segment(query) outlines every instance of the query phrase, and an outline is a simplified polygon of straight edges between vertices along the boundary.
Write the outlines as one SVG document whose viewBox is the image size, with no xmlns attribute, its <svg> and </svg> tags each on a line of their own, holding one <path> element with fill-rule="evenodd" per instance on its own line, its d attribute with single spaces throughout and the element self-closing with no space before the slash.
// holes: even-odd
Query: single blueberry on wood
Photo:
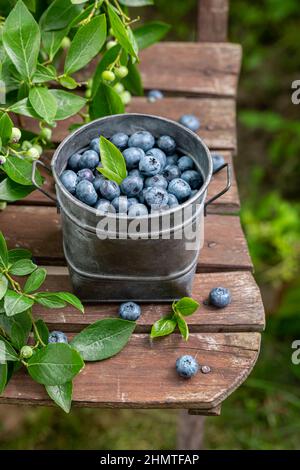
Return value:
<svg viewBox="0 0 300 470">
<path fill-rule="evenodd" d="M 176 370 L 178 374 L 182 377 L 187 379 L 192 377 L 196 375 L 199 369 L 199 365 L 197 361 L 193 356 L 187 355 L 183 355 L 176 360 Z"/>
<path fill-rule="evenodd" d="M 120 305 L 119 310 L 119 315 L 122 319 L 126 320 L 135 321 L 140 317 L 141 313 L 141 308 L 137 303 L 133 302 L 125 302 Z"/>
<path fill-rule="evenodd" d="M 183 125 L 189 129 L 195 132 L 200 128 L 200 123 L 199 119 L 195 116 L 190 114 L 184 114 L 186 115 L 182 115 L 179 120 L 179 123 Z"/>
<path fill-rule="evenodd" d="M 216 154 L 212 156 L 213 166 L 213 174 L 217 172 L 225 163 L 224 157 L 221 155 Z"/>
<path fill-rule="evenodd" d="M 154 102 L 158 100 L 163 99 L 164 95 L 163 94 L 160 90 L 154 89 L 149 91 L 147 97 L 149 102 Z"/>
<path fill-rule="evenodd" d="M 214 306 L 218 308 L 223 308 L 227 306 L 231 303 L 231 295 L 229 289 L 222 287 L 216 287 L 211 290 L 209 296 L 209 304 Z"/>
<path fill-rule="evenodd" d="M 84 203 L 90 206 L 92 206 L 96 203 L 98 198 L 96 190 L 94 188 L 93 184 L 89 181 L 85 179 L 84 179 L 77 184 L 76 189 L 76 195 L 79 200 Z"/>
<path fill-rule="evenodd" d="M 49 335 L 48 339 L 48 343 L 68 343 L 68 340 L 66 336 L 63 332 L 59 331 L 52 331 Z"/>
<path fill-rule="evenodd" d="M 78 182 L 78 178 L 75 172 L 71 170 L 66 170 L 61 174 L 60 179 L 65 188 L 72 194 L 75 194 L 76 186 Z"/>
</svg>

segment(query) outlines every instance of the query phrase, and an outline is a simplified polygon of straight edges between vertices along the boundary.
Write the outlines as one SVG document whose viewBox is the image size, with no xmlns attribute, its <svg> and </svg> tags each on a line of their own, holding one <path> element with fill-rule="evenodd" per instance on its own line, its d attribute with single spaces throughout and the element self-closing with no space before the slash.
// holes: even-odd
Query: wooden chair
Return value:
<svg viewBox="0 0 300 470">
<path fill-rule="evenodd" d="M 114 358 L 98 363 L 89 363 L 75 381 L 74 406 L 121 408 L 174 408 L 190 411 L 181 414 L 178 448 L 199 448 L 203 421 L 198 415 L 220 415 L 222 402 L 248 377 L 258 357 L 260 345 L 260 333 L 264 327 L 264 311 L 259 290 L 252 275 L 253 268 L 238 215 L 240 206 L 235 174 L 230 191 L 210 206 L 205 227 L 205 243 L 200 255 L 192 296 L 203 305 L 198 313 L 189 318 L 190 338 L 186 344 L 177 333 L 164 339 L 150 343 L 149 334 L 151 324 L 170 309 L 167 305 L 146 304 L 134 334 L 126 348 Z M 184 113 L 193 113 L 201 119 L 199 134 L 213 152 L 221 153 L 231 165 L 237 151 L 236 136 L 236 97 L 241 58 L 241 46 L 226 42 L 227 30 L 228 0 L 199 0 L 199 43 L 162 42 L 141 53 L 141 68 L 145 89 L 159 88 L 166 93 L 165 99 L 150 104 L 145 97 L 135 97 L 128 111 L 160 115 L 176 120 Z M 70 288 L 62 247 L 60 220 L 55 207 L 38 191 L 19 203 L 11 205 L 0 215 L 0 224 L 11 248 L 19 246 L 29 248 L 37 260 L 47 266 L 49 274 L 46 288 L 54 290 L 66 290 Z M 86 313 L 83 317 L 71 308 L 55 312 L 36 311 L 36 315 L 43 318 L 51 329 L 64 330 L 71 335 L 97 319 L 117 315 L 117 305 L 100 305 L 86 306 Z M 42 387 L 20 372 L 11 381 L 0 401 L 8 404 L 51 405 L 50 400 Z M 198 362 L 211 366 L 211 374 L 199 374 L 191 381 L 180 381 L 170 366 L 183 353 L 197 354 Z M 230 288 L 234 300 L 226 309 L 218 311 L 203 304 L 211 288 L 220 285 Z M 221 172 L 214 177 L 209 189 L 209 197 L 226 185 L 226 175 Z M 54 140 L 58 143 L 65 137 L 72 119 L 58 125 L 54 132 Z M 25 118 L 23 123 L 28 129 L 35 130 L 35 122 Z"/>
</svg>

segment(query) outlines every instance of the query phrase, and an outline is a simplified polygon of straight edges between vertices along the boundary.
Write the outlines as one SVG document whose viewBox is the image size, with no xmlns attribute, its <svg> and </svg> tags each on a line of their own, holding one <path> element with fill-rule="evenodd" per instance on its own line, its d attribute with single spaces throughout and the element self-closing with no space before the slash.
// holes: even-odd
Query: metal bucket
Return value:
<svg viewBox="0 0 300 470">
<path fill-rule="evenodd" d="M 66 138 L 58 147 L 53 157 L 51 166 L 56 185 L 57 201 L 61 212 L 64 250 L 74 291 L 84 301 L 122 301 L 127 300 L 152 301 L 169 301 L 191 294 L 192 284 L 200 252 L 204 239 L 204 218 L 205 206 L 228 189 L 230 185 L 229 179 L 225 189 L 205 204 L 207 189 L 212 176 L 212 160 L 208 148 L 196 134 L 176 122 L 155 116 L 138 114 L 125 114 L 101 118 L 83 126 Z M 95 209 L 84 204 L 69 193 L 61 183 L 60 176 L 70 156 L 88 146 L 91 139 L 99 135 L 109 138 L 116 132 L 134 133 L 139 130 L 148 130 L 156 137 L 166 133 L 174 138 L 180 151 L 193 157 L 194 162 L 202 174 L 204 183 L 200 190 L 190 199 L 176 208 L 133 219 L 121 214 L 99 215 Z M 139 223 L 139 233 L 133 236 L 134 229 Z"/>
</svg>

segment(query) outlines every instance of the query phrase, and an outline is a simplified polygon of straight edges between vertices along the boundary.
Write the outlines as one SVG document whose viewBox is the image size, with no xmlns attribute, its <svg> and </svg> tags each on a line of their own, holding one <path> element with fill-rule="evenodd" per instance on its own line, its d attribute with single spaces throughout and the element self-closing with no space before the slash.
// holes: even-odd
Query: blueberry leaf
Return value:
<svg viewBox="0 0 300 470">
<path fill-rule="evenodd" d="M 109 66 L 111 64 L 115 61 L 121 49 L 120 44 L 119 46 L 118 44 L 113 47 L 105 52 L 102 58 L 98 64 L 95 71 L 93 78 L 92 91 L 92 97 L 94 97 L 97 90 L 102 80 L 101 76 L 103 71 L 105 71 Z"/>
<path fill-rule="evenodd" d="M 186 316 L 192 315 L 195 311 L 196 312 L 200 305 L 198 302 L 193 299 L 189 297 L 183 297 L 178 301 L 173 303 L 173 309 L 175 312 L 179 312 L 181 315 Z"/>
<path fill-rule="evenodd" d="M 67 35 L 69 31 L 69 27 L 66 27 L 66 28 L 58 30 L 48 31 L 42 31 L 42 43 L 45 51 L 48 55 L 50 60 L 52 61 L 55 56 L 60 48 L 61 46 L 62 39 Z"/>
<path fill-rule="evenodd" d="M 0 232 L 0 267 L 6 268 L 8 264 L 8 251 L 6 241 L 1 231 Z"/>
<path fill-rule="evenodd" d="M 31 317 L 27 311 L 8 318 L 10 325 L 10 331 L 9 335 L 11 339 L 12 345 L 17 349 L 21 349 L 23 345 L 27 343 L 30 331 L 31 331 L 32 325 Z"/>
<path fill-rule="evenodd" d="M 36 270 L 37 266 L 37 265 L 33 263 L 30 259 L 20 259 L 13 263 L 9 270 L 10 273 L 17 276 L 23 276 L 31 274 L 32 272 Z"/>
<path fill-rule="evenodd" d="M 120 97 L 112 87 L 102 82 L 98 86 L 97 90 L 94 96 L 89 109 L 91 119 L 95 119 L 109 115 L 118 114 L 123 114 L 125 109 L 124 105 Z"/>
<path fill-rule="evenodd" d="M 177 313 L 176 316 L 177 324 L 180 332 L 184 340 L 187 341 L 189 336 L 189 331 L 188 326 L 184 318 L 181 314 Z"/>
<path fill-rule="evenodd" d="M 5 275 L 4 274 L 0 274 L 0 300 L 5 296 L 8 286 L 8 281 Z"/>
<path fill-rule="evenodd" d="M 166 336 L 170 334 L 175 330 L 177 323 L 173 316 L 172 315 L 168 315 L 164 317 L 163 317 L 157 321 L 152 325 L 151 334 L 150 333 L 151 338 Z"/>
<path fill-rule="evenodd" d="M 30 259 L 32 258 L 32 254 L 29 250 L 20 248 L 15 248 L 17 249 L 12 249 L 8 251 L 8 257 L 9 263 L 13 264 L 14 263 L 22 259 Z"/>
<path fill-rule="evenodd" d="M 28 278 L 25 284 L 24 288 L 24 292 L 27 293 L 31 293 L 38 289 L 42 285 L 45 280 L 47 273 L 46 269 L 41 268 L 37 268 Z"/>
<path fill-rule="evenodd" d="M 122 80 L 122 82 L 125 87 L 130 93 L 134 95 L 141 96 L 144 94 L 142 83 L 141 76 L 138 69 L 135 64 L 133 64 L 131 60 L 130 60 L 127 65 L 128 71 L 129 72 L 127 76 Z"/>
<path fill-rule="evenodd" d="M 8 289 L 5 295 L 4 300 L 4 308 L 7 316 L 12 316 L 17 314 L 23 312 L 28 309 L 33 305 L 34 301 L 34 300 L 30 298 L 25 296 L 24 294 L 20 294 L 12 290 Z"/>
<path fill-rule="evenodd" d="M 134 30 L 134 35 L 138 45 L 139 49 L 143 49 L 148 47 L 161 40 L 167 33 L 170 29 L 170 25 L 162 22 L 157 21 L 153 21 L 145 24 L 139 27 Z"/>
<path fill-rule="evenodd" d="M 34 119 L 39 119 L 39 115 L 35 112 L 29 101 L 30 100 L 26 97 L 22 99 L 21 100 L 14 103 L 9 107 L 9 111 L 29 117 L 36 118 Z"/>
<path fill-rule="evenodd" d="M 58 298 L 68 303 L 73 306 L 79 310 L 83 313 L 84 313 L 84 308 L 81 302 L 74 294 L 67 292 L 57 292 L 56 294 Z"/>
<path fill-rule="evenodd" d="M 7 382 L 7 362 L 0 364 L 0 396 L 4 392 Z"/>
<path fill-rule="evenodd" d="M 35 321 L 35 325 L 39 335 L 44 344 L 47 344 L 48 342 L 49 335 L 49 331 L 47 326 L 45 322 L 41 319 L 39 319 Z M 36 343 L 38 340 L 38 338 L 35 331 L 34 332 L 34 336 Z"/>
<path fill-rule="evenodd" d="M 1 336 L 0 337 L 0 364 L 2 364 L 6 362 L 7 361 L 18 361 L 19 359 L 16 351 L 15 350 L 7 340 Z"/>
<path fill-rule="evenodd" d="M 129 7 L 139 7 L 149 5 L 153 5 L 154 3 L 154 1 L 152 0 L 119 0 L 121 4 L 122 4 Z"/>
<path fill-rule="evenodd" d="M 13 202 L 23 199 L 36 189 L 34 186 L 25 186 L 15 182 L 7 177 L 0 182 L 0 201 Z"/>
<path fill-rule="evenodd" d="M 125 158 L 117 147 L 104 137 L 102 135 L 100 138 L 100 147 L 101 161 L 106 174 L 103 173 L 102 168 L 99 169 L 100 172 L 105 175 L 108 179 L 112 179 L 120 184 L 127 175 L 126 165 Z M 118 180 L 117 180 L 112 177 L 115 175 L 117 176 Z"/>
<path fill-rule="evenodd" d="M 53 89 L 48 91 L 53 95 L 57 102 L 57 111 L 55 116 L 55 120 L 63 120 L 79 112 L 86 103 L 86 100 L 82 97 L 64 90 Z"/>
<path fill-rule="evenodd" d="M 52 123 L 55 117 L 57 110 L 57 102 L 55 98 L 46 87 L 32 87 L 29 92 L 29 100 L 31 105 L 36 113 L 48 123 Z"/>
<path fill-rule="evenodd" d="M 9 178 L 19 184 L 32 187 L 32 180 L 31 176 L 32 172 L 32 164 L 24 159 L 13 156 L 8 156 L 5 163 L 2 166 L 2 168 Z M 42 185 L 42 179 L 38 171 L 36 171 L 36 180 L 39 185 Z"/>
<path fill-rule="evenodd" d="M 3 145 L 6 145 L 9 140 L 11 136 L 13 124 L 8 114 L 7 113 L 3 113 L 0 118 L 0 137 Z"/>
<path fill-rule="evenodd" d="M 52 385 L 46 385 L 45 388 L 50 398 L 61 408 L 67 413 L 69 413 L 71 408 L 73 388 L 73 385 L 71 381 L 69 382 L 64 383 L 66 384 L 50 386 Z"/>
<path fill-rule="evenodd" d="M 82 7 L 79 5 L 72 4 L 69 0 L 54 0 L 44 12 L 40 20 L 41 29 L 44 31 L 50 31 L 61 30 L 67 27 L 70 23 L 81 11 Z"/>
<path fill-rule="evenodd" d="M 138 59 L 136 47 L 128 33 L 129 28 L 127 29 L 111 4 L 107 4 L 108 12 L 111 27 L 116 38 L 121 45 L 130 55 L 136 59 Z"/>
<path fill-rule="evenodd" d="M 45 307 L 50 308 L 56 309 L 59 308 L 63 308 L 66 306 L 66 302 L 59 298 L 56 294 L 48 292 L 39 292 L 34 295 L 35 302 L 36 302 Z"/>
</svg>

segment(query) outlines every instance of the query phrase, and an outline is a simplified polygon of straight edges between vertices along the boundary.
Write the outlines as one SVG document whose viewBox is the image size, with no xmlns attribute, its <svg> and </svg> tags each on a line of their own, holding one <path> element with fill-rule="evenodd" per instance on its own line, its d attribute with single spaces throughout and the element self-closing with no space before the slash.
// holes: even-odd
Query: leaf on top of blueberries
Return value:
<svg viewBox="0 0 300 470">
<path fill-rule="evenodd" d="M 125 179 L 127 175 L 126 162 L 124 157 L 118 148 L 107 139 L 101 135 L 100 140 L 100 147 L 101 161 L 103 165 L 103 168 L 97 168 L 99 172 L 109 179 L 114 181 L 119 184 Z"/>
</svg>

